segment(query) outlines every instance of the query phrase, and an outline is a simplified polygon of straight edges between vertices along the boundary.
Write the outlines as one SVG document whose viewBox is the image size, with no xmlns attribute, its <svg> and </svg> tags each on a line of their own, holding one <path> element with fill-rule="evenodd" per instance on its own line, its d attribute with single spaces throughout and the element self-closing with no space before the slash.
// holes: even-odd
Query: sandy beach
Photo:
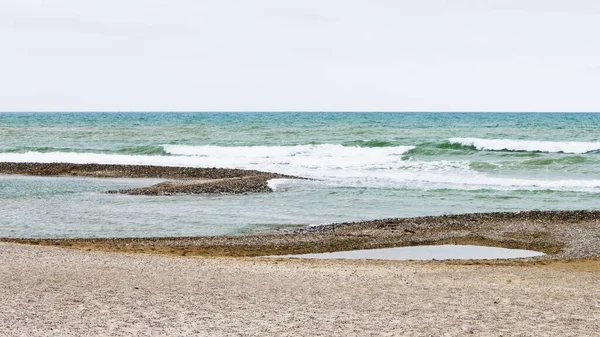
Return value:
<svg viewBox="0 0 600 337">
<path fill-rule="evenodd" d="M 596 90 L 600 77 L 600 44 L 593 43 L 600 28 L 600 1 L 454 1 L 442 0 L 420 1 L 166 1 L 21 0 L 0 2 L 2 54 L 0 88 L 0 337 L 159 336 L 600 336 L 600 98 Z"/>
<path fill-rule="evenodd" d="M 134 335 L 146 336 L 227 335 L 251 336 L 256 335 L 352 335 L 356 336 L 375 335 L 527 335 L 595 335 L 600 328 L 600 273 L 576 270 L 558 265 L 540 267 L 423 265 L 398 262 L 328 261 L 289 260 L 280 261 L 252 258 L 189 258 L 135 254 L 93 252 L 7 243 L 0 243 L 0 334 L 6 336 L 64 336 L 97 335 L 111 336 Z"/>
<path fill-rule="evenodd" d="M 595 335 L 600 327 L 600 214 L 596 211 L 530 211 L 469 214 L 387 219 L 309 227 L 287 227 L 253 235 L 146 238 L 62 239 L 0 238 L 0 335 L 76 336 L 85 335 L 115 336 L 130 335 L 150 336 L 227 335 L 253 336 L 272 335 L 297 336 L 433 335 L 504 335 Z M 69 175 L 84 176 L 176 179 L 176 182 L 144 188 L 161 194 L 178 193 L 243 193 L 270 192 L 263 186 L 272 176 L 266 173 L 237 170 L 201 169 L 195 170 L 161 167 L 52 164 L 8 164 L 0 165 L 1 173 L 60 176 Z M 261 256 L 423 245 L 430 244 L 468 244 L 533 250 L 546 253 L 540 257 L 498 260 L 406 261 L 350 260 L 324 260 L 265 258 Z"/>
</svg>

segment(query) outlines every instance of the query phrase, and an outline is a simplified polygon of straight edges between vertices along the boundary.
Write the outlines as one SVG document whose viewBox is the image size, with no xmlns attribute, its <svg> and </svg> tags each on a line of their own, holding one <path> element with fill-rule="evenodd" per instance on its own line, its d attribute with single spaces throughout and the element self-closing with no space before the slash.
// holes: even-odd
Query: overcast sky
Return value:
<svg viewBox="0 0 600 337">
<path fill-rule="evenodd" d="M 0 0 L 0 111 L 380 111 L 600 111 L 600 0 L 485 1 L 449 0 L 362 0 L 213 0 Z"/>
</svg>

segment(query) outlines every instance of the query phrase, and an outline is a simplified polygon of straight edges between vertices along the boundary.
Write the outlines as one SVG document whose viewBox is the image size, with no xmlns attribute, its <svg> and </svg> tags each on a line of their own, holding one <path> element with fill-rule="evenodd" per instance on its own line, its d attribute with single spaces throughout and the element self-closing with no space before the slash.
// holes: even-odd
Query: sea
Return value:
<svg viewBox="0 0 600 337">
<path fill-rule="evenodd" d="M 307 177 L 311 180 L 274 179 L 268 182 L 274 193 L 237 195 L 130 196 L 103 193 L 109 190 L 153 185 L 160 180 L 22 176 L 0 175 L 0 237 L 144 237 L 230 235 L 286 230 L 295 226 L 318 226 L 324 224 L 386 218 L 481 212 L 540 210 L 600 210 L 600 114 L 590 113 L 403 113 L 351 112 L 238 112 L 120 113 L 77 113 L 0 113 L 0 162 L 55 162 L 209 167 L 249 169 Z"/>
</svg>

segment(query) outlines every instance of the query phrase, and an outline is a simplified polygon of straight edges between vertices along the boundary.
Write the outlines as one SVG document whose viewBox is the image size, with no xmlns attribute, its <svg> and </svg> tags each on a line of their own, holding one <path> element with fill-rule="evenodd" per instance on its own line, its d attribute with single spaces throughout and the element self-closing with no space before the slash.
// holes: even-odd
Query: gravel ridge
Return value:
<svg viewBox="0 0 600 337">
<path fill-rule="evenodd" d="M 486 263 L 505 263 L 537 262 L 549 260 L 600 259 L 600 211 L 531 211 L 527 212 L 515 212 L 482 213 L 379 220 L 290 229 L 284 228 L 277 232 L 227 236 L 146 238 L 90 238 L 68 239 L 0 238 L 3 241 L 66 247 L 76 249 L 191 256 L 255 256 L 316 253 L 350 250 L 437 244 L 470 244 L 540 251 L 548 255 L 525 259 L 491 260 Z M 458 263 L 474 263 L 474 261 L 459 261 Z"/>
<path fill-rule="evenodd" d="M 304 178 L 287 175 L 251 170 L 212 168 L 172 167 L 166 166 L 132 165 L 82 164 L 58 163 L 5 163 L 0 163 L 0 174 L 13 174 L 43 176 L 72 176 L 106 178 L 155 178 L 177 180 L 158 183 L 149 187 L 107 191 L 109 193 L 114 193 L 134 195 L 166 195 L 189 194 L 228 194 L 267 193 L 273 191 L 268 185 L 268 180 L 281 178 L 292 179 L 304 179 Z"/>
</svg>

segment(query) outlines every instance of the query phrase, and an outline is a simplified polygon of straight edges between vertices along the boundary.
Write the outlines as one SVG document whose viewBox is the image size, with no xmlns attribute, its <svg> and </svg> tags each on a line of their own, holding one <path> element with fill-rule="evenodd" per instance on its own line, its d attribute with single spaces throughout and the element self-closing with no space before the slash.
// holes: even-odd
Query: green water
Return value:
<svg viewBox="0 0 600 337">
<path fill-rule="evenodd" d="M 274 193 L 261 195 L 152 197 L 112 195 L 101 193 L 110 189 L 149 185 L 152 181 L 23 177 L 0 176 L 0 237 L 54 237 L 169 236 L 239 234 L 290 225 L 314 225 L 332 222 L 453 213 L 542 209 L 599 209 L 600 196 L 600 114 L 462 113 L 250 113 L 0 113 L 0 161 L 141 164 L 180 166 L 244 168 L 298 175 L 317 179 L 313 181 L 271 181 Z"/>
</svg>

